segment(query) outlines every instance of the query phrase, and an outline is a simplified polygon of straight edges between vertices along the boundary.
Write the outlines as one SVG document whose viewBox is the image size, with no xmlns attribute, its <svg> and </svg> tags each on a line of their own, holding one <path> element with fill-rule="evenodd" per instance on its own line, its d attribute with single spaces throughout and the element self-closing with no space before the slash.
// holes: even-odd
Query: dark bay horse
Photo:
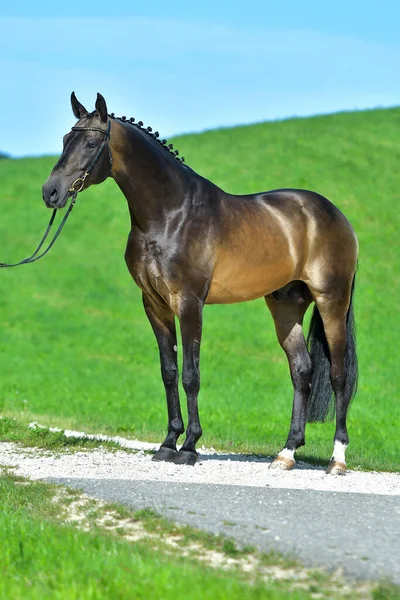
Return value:
<svg viewBox="0 0 400 600">
<path fill-rule="evenodd" d="M 357 372 L 352 301 L 358 253 L 357 237 L 347 219 L 330 201 L 315 192 L 296 189 L 283 189 L 242 196 L 228 194 L 184 164 L 175 151 L 140 122 L 109 116 L 104 98 L 98 94 L 94 111 L 89 113 L 72 93 L 72 109 L 78 122 L 64 138 L 63 152 L 43 188 L 43 199 L 48 207 L 59 208 L 65 205 L 72 182 L 77 192 L 112 176 L 127 199 L 131 222 L 125 257 L 130 274 L 142 291 L 144 308 L 158 342 L 162 377 L 165 386 L 168 410 L 168 433 L 154 459 L 193 465 L 197 459 L 196 444 L 202 434 L 198 410 L 200 349 L 203 304 L 242 302 L 263 297 L 273 317 L 279 342 L 287 356 L 294 389 L 293 410 L 287 442 L 270 466 L 288 470 L 295 465 L 294 455 L 297 448 L 305 444 L 305 421 L 323 421 L 332 410 L 337 410 L 333 453 L 327 473 L 340 474 L 346 471 L 345 451 L 349 441 L 346 424 L 348 407 L 356 388 Z M 188 421 L 185 441 L 178 453 L 176 443 L 184 429 L 178 393 L 177 343 L 175 317 L 180 320 L 183 349 L 183 386 L 187 397 Z M 305 313 L 311 302 L 315 303 L 307 346 L 302 326 Z"/>
</svg>

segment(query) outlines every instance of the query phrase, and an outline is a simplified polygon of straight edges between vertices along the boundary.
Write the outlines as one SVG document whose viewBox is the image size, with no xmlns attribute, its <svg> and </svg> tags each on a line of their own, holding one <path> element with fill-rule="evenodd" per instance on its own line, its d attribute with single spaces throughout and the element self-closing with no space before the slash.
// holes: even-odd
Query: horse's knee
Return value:
<svg viewBox="0 0 400 600">
<path fill-rule="evenodd" d="M 182 381 L 183 387 L 185 391 L 186 395 L 196 395 L 199 393 L 200 387 L 200 381 L 199 377 L 193 376 L 195 377 L 184 379 Z"/>
<path fill-rule="evenodd" d="M 200 375 L 199 371 L 195 366 L 193 368 L 187 371 L 187 370 L 183 373 L 182 380 L 183 387 L 187 395 L 196 395 L 199 393 L 200 385 Z"/>
<path fill-rule="evenodd" d="M 178 370 L 176 366 L 174 365 L 170 365 L 166 366 L 162 366 L 162 379 L 165 386 L 166 387 L 173 387 L 177 385 L 178 383 Z"/>
</svg>

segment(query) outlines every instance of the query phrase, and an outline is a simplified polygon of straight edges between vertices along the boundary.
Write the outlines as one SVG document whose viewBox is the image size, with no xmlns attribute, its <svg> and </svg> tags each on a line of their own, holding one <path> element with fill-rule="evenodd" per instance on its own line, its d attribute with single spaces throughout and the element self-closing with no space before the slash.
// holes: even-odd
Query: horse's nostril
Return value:
<svg viewBox="0 0 400 600">
<path fill-rule="evenodd" d="M 50 196 L 51 200 L 56 200 L 58 197 L 58 193 L 56 189 L 54 187 L 52 191 L 51 190 Z"/>
</svg>

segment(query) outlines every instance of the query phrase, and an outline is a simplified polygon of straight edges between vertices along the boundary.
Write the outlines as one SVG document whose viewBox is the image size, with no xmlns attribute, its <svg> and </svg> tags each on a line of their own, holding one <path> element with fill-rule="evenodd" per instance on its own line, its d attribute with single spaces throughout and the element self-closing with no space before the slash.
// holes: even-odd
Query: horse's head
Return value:
<svg viewBox="0 0 400 600">
<path fill-rule="evenodd" d="M 43 198 L 47 206 L 51 208 L 59 208 L 64 207 L 70 195 L 94 184 L 102 183 L 110 174 L 111 166 L 111 156 L 108 144 L 110 133 L 110 120 L 107 113 L 107 105 L 102 95 L 98 94 L 95 106 L 96 110 L 90 114 L 72 92 L 71 97 L 71 103 L 74 114 L 78 121 L 74 127 L 63 137 L 63 150 L 62 154 L 42 188 Z"/>
</svg>

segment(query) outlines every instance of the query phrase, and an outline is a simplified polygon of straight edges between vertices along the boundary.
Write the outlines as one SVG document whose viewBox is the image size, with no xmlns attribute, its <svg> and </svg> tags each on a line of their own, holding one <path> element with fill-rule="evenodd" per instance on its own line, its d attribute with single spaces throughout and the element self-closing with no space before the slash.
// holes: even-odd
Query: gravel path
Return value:
<svg viewBox="0 0 400 600">
<path fill-rule="evenodd" d="M 398 562 L 400 551 L 400 474 L 349 471 L 344 477 L 326 476 L 323 468 L 300 463 L 290 473 L 267 469 L 271 459 L 218 453 L 210 449 L 200 449 L 201 461 L 193 467 L 153 462 L 147 451 L 157 449 L 157 444 L 112 438 L 137 452 L 133 454 L 122 451 L 110 452 L 103 448 L 88 452 L 64 453 L 22 448 L 10 443 L 0 443 L 0 465 L 14 466 L 19 474 L 30 478 L 55 481 L 82 489 L 94 497 L 122 502 L 134 508 L 152 507 L 169 518 L 214 532 L 222 532 L 242 543 L 251 543 L 266 551 L 273 548 L 298 556 L 308 565 L 320 565 L 332 568 L 342 567 L 349 577 L 371 579 L 386 577 L 400 585 L 400 568 Z M 65 432 L 70 435 L 84 435 L 79 432 Z"/>
</svg>

